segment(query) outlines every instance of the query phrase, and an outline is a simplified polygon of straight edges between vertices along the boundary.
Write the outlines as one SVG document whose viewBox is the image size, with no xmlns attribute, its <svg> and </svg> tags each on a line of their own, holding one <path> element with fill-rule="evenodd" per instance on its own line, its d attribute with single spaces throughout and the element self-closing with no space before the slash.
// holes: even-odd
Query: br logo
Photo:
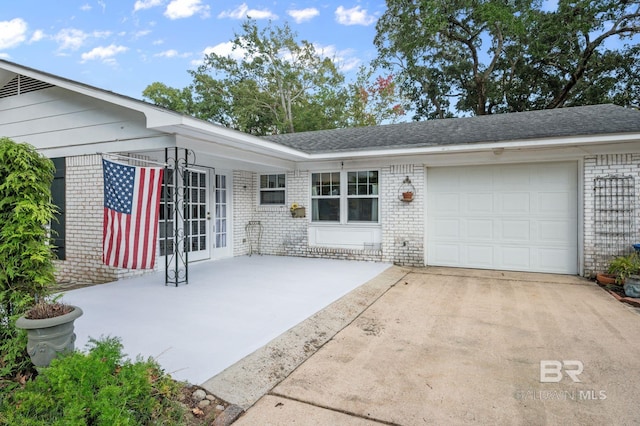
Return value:
<svg viewBox="0 0 640 426">
<path fill-rule="evenodd" d="M 540 383 L 549 383 L 560 382 L 563 377 L 563 371 L 574 382 L 581 382 L 578 377 L 583 371 L 584 367 L 582 361 L 572 360 L 566 360 L 562 361 L 554 360 L 540 360 Z"/>
</svg>

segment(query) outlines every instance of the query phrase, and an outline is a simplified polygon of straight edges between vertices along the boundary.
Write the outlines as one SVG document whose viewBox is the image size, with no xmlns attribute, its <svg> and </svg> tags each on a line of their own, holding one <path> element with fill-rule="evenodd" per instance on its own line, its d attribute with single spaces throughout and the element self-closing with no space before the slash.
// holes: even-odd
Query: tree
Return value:
<svg viewBox="0 0 640 426">
<path fill-rule="evenodd" d="M 442 118 L 452 115 L 454 110 L 459 113 L 480 115 L 498 112 L 519 111 L 594 103 L 615 102 L 625 105 L 633 101 L 633 95 L 638 93 L 638 47 L 608 48 L 607 41 L 629 39 L 640 32 L 639 1 L 597 0 L 558 1 L 557 10 L 545 11 L 546 2 L 539 0 L 423 0 L 419 1 L 387 0 L 388 9 L 377 23 L 377 33 L 374 41 L 379 53 L 377 63 L 396 71 L 404 91 L 411 99 L 418 118 Z"/>
<path fill-rule="evenodd" d="M 390 74 L 383 76 L 379 75 L 374 79 L 375 70 L 372 68 L 361 67 L 356 78 L 356 82 L 349 85 L 350 97 L 348 116 L 348 125 L 355 127 L 360 126 L 377 125 L 384 122 L 391 123 L 397 122 L 405 113 L 406 108 L 402 103 L 407 101 L 401 95 L 394 79 L 394 75 Z"/>
<path fill-rule="evenodd" d="M 237 61 L 231 57 L 212 53 L 207 56 L 203 65 L 192 73 L 195 79 L 210 75 L 218 81 L 230 108 L 227 114 L 231 126 L 240 130 L 258 134 L 287 133 L 302 129 L 315 129 L 333 127 L 340 123 L 345 97 L 341 88 L 344 78 L 331 59 L 320 55 L 311 43 L 306 41 L 296 42 L 296 35 L 286 23 L 282 28 L 269 26 L 260 30 L 254 20 L 248 20 L 242 24 L 242 32 L 235 35 L 232 44 L 234 52 L 241 54 L 242 59 Z M 328 113 L 326 106 L 335 105 L 331 110 L 337 110 L 337 114 Z M 304 121 L 298 119 L 299 115 L 307 117 Z"/>
</svg>

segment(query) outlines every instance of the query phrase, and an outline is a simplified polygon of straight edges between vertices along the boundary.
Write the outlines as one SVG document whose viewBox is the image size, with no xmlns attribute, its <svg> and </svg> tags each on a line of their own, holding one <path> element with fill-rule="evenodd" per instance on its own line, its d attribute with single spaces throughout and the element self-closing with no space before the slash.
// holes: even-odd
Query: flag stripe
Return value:
<svg viewBox="0 0 640 426">
<path fill-rule="evenodd" d="M 158 230 L 160 193 L 162 189 L 163 168 L 151 168 L 135 167 L 103 160 L 104 183 L 105 199 L 103 233 L 103 262 L 108 265 L 117 267 L 135 269 L 150 269 L 154 267 L 156 251 L 156 242 Z"/>
</svg>

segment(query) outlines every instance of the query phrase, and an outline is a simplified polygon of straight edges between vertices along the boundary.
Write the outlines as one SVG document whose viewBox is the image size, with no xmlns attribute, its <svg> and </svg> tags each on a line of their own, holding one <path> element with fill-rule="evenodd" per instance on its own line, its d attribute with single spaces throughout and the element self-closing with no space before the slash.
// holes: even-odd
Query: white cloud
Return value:
<svg viewBox="0 0 640 426">
<path fill-rule="evenodd" d="M 154 57 L 158 57 L 173 58 L 177 57 L 182 58 L 186 58 L 192 55 L 188 52 L 184 53 L 180 53 L 176 50 L 174 49 L 170 49 L 156 54 L 155 53 Z"/>
<path fill-rule="evenodd" d="M 8 54 L 4 53 L 0 53 L 0 59 L 7 59 L 7 60 L 11 58 L 12 57 Z"/>
<path fill-rule="evenodd" d="M 134 5 L 134 12 L 141 10 L 149 9 L 155 7 L 160 6 L 163 4 L 164 0 L 137 0 Z"/>
<path fill-rule="evenodd" d="M 250 9 L 245 2 L 235 9 L 221 12 L 218 16 L 218 18 L 244 19 L 248 17 L 258 20 L 261 19 L 278 19 L 277 15 L 266 9 L 260 10 L 254 9 Z"/>
<path fill-rule="evenodd" d="M 67 28 L 58 32 L 53 38 L 57 42 L 59 46 L 59 50 L 77 50 L 83 45 L 85 41 L 89 36 L 88 34 L 81 30 L 76 29 L 72 28 Z"/>
<path fill-rule="evenodd" d="M 296 23 L 300 23 L 308 21 L 319 15 L 321 13 L 315 8 L 304 8 L 306 9 L 292 10 L 287 10 L 287 14 L 293 18 Z"/>
<path fill-rule="evenodd" d="M 319 56 L 331 59 L 341 71 L 346 72 L 356 69 L 361 63 L 361 59 L 355 56 L 355 53 L 353 49 L 348 49 L 338 50 L 335 45 L 326 45 L 326 46 L 314 43 L 314 47 Z"/>
<path fill-rule="evenodd" d="M 196 14 L 200 14 L 203 17 L 209 17 L 209 6 L 201 4 L 201 0 L 172 0 L 168 5 L 164 13 L 166 17 L 172 20 L 191 17 Z"/>
<path fill-rule="evenodd" d="M 24 20 L 20 18 L 16 18 L 9 21 L 0 21 L 0 49 L 12 48 L 26 40 L 26 34 L 28 26 Z"/>
<path fill-rule="evenodd" d="M 90 11 L 92 9 L 91 5 L 87 4 L 85 4 L 80 7 L 81 10 L 87 12 L 85 11 Z"/>
<path fill-rule="evenodd" d="M 100 60 L 103 62 L 111 64 L 115 64 L 115 56 L 120 53 L 126 52 L 128 48 L 124 46 L 119 46 L 112 44 L 108 46 L 97 47 L 88 52 L 81 54 L 82 63 L 91 60 Z"/>
<path fill-rule="evenodd" d="M 240 48 L 233 49 L 234 43 L 229 41 L 214 46 L 205 48 L 203 52 L 205 56 L 211 53 L 215 53 L 220 56 L 226 57 L 230 57 L 235 60 L 242 60 L 244 57 L 247 50 Z"/>
<path fill-rule="evenodd" d="M 176 57 L 179 55 L 178 51 L 174 49 L 170 49 L 170 50 L 165 51 L 154 55 L 154 56 L 159 57 L 164 57 L 171 58 Z"/>
<path fill-rule="evenodd" d="M 109 31 L 95 31 L 91 33 L 87 33 L 81 30 L 73 28 L 65 28 L 60 31 L 54 36 L 51 38 L 58 43 L 58 51 L 71 50 L 77 50 L 84 45 L 89 38 L 100 38 L 100 39 L 109 37 L 112 33 Z"/>
<path fill-rule="evenodd" d="M 368 14 L 366 9 L 362 9 L 360 6 L 356 6 L 350 9 L 346 9 L 342 6 L 340 6 L 335 10 L 336 21 L 343 25 L 360 25 L 367 26 L 372 24 L 376 22 L 376 18 L 373 16 Z"/>
<path fill-rule="evenodd" d="M 32 35 L 29 41 L 30 43 L 37 42 L 45 38 L 45 33 L 41 30 L 36 30 Z"/>
</svg>

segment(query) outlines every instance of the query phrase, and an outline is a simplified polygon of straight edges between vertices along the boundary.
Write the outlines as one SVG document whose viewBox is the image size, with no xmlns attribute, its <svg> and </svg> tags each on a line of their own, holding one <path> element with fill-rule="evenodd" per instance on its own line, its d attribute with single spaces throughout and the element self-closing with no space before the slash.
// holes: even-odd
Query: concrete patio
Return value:
<svg viewBox="0 0 640 426">
<path fill-rule="evenodd" d="M 175 378 L 195 384 L 201 384 L 343 296 L 388 269 L 392 265 L 379 263 L 267 256 L 249 256 L 191 264 L 189 272 L 189 285 L 164 286 L 164 272 L 64 292 L 63 302 L 80 306 L 85 314 L 76 321 L 77 348 L 83 349 L 90 339 L 105 336 L 121 337 L 125 352 L 132 359 L 138 355 L 156 358 L 163 368 Z"/>
</svg>

